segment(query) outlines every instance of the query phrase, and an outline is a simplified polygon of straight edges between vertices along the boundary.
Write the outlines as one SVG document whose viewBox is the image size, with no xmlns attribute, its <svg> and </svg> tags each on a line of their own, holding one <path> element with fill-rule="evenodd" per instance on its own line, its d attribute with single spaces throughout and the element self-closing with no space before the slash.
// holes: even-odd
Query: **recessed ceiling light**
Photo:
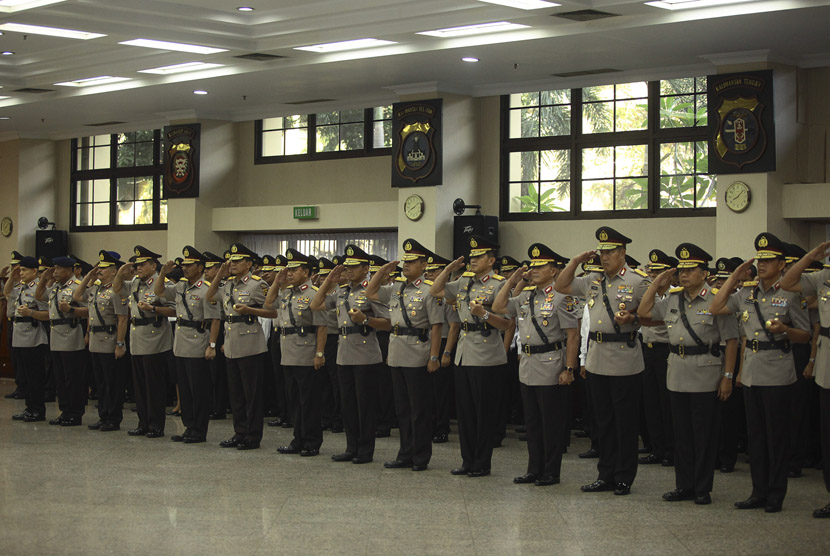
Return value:
<svg viewBox="0 0 830 556">
<path fill-rule="evenodd" d="M 488 3 L 501 5 L 527 10 L 531 10 L 561 6 L 561 4 L 544 0 L 479 0 L 479 1 Z"/>
<path fill-rule="evenodd" d="M 0 0 L 0 13 L 13 13 L 66 1 L 67 0 Z"/>
<path fill-rule="evenodd" d="M 190 44 L 146 39 L 140 38 L 132 40 L 120 42 L 117 44 L 132 46 L 151 48 L 157 49 L 202 54 L 211 54 L 228 51 L 225 49 Z"/>
<path fill-rule="evenodd" d="M 1 54 L 4 56 L 10 56 L 16 54 L 12 51 L 3 51 Z"/>
<path fill-rule="evenodd" d="M 96 77 L 87 78 L 64 82 L 54 83 L 56 86 L 79 87 L 83 87 L 108 84 L 131 80 L 125 77 L 105 76 L 98 76 Z"/>
<path fill-rule="evenodd" d="M 224 67 L 222 64 L 198 62 L 188 62 L 179 64 L 165 66 L 141 70 L 137 70 L 140 73 L 160 74 L 163 75 L 180 73 Z"/>
<path fill-rule="evenodd" d="M 236 9 L 241 12 L 251 12 L 255 10 L 255 8 L 247 6 L 239 6 L 241 7 L 237 7 Z"/>
<path fill-rule="evenodd" d="M 207 91 L 203 90 L 195 90 L 194 89 L 193 94 L 198 95 L 207 95 L 208 93 Z"/>
<path fill-rule="evenodd" d="M 58 28 L 40 26 L 16 23 L 4 23 L 0 25 L 0 31 L 7 31 L 23 33 L 75 39 L 86 40 L 98 38 L 107 36 L 103 34 L 80 31 Z"/>
<path fill-rule="evenodd" d="M 465 62 L 467 62 L 472 63 L 479 62 L 479 58 L 473 57 L 463 57 L 461 60 Z"/>
<path fill-rule="evenodd" d="M 661 0 L 657 1 L 653 1 L 645 2 L 646 5 L 671 10 L 677 10 L 697 8 L 741 3 L 751 1 L 749 0 Z"/>
<path fill-rule="evenodd" d="M 295 47 L 296 50 L 301 50 L 324 53 L 350 50 L 397 44 L 392 41 L 380 40 L 372 38 L 366 38 L 353 40 L 328 43 L 299 47 Z"/>
<path fill-rule="evenodd" d="M 495 22 L 448 28 L 415 33 L 417 34 L 437 37 L 442 38 L 449 38 L 472 35 L 522 29 L 530 27 L 526 25 L 512 23 L 504 21 Z"/>
</svg>

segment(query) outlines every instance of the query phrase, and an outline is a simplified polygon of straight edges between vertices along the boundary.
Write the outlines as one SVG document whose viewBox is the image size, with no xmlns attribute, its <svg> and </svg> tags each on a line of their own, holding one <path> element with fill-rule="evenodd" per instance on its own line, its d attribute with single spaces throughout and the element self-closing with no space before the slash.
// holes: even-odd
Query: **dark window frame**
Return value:
<svg viewBox="0 0 830 556">
<path fill-rule="evenodd" d="M 166 230 L 169 225 L 160 222 L 160 207 L 162 199 L 162 176 L 163 172 L 161 130 L 155 128 L 153 135 L 154 150 L 153 165 L 117 168 L 118 147 L 118 133 L 110 134 L 110 168 L 102 169 L 77 170 L 77 159 L 79 150 L 79 138 L 73 138 L 71 142 L 70 203 L 70 232 L 138 231 L 143 230 Z M 153 224 L 117 224 L 117 183 L 119 178 L 131 178 L 153 176 Z M 109 180 L 110 186 L 109 211 L 110 225 L 78 225 L 76 219 L 77 205 L 82 204 L 78 200 L 78 185 L 80 181 Z"/>
<path fill-rule="evenodd" d="M 364 145 L 362 149 L 357 149 L 342 151 L 316 152 L 317 113 L 306 114 L 308 118 L 307 133 L 307 152 L 303 154 L 268 156 L 262 156 L 263 136 L 263 119 L 255 120 L 254 165 L 281 163 L 370 157 L 391 155 L 391 147 L 373 148 L 374 130 L 374 123 L 381 120 L 374 119 L 374 107 L 364 108 Z"/>
<path fill-rule="evenodd" d="M 508 221 L 590 220 L 597 219 L 683 217 L 715 216 L 717 208 L 660 208 L 660 145 L 667 142 L 708 141 L 708 126 L 677 128 L 660 128 L 660 80 L 648 82 L 648 126 L 645 130 L 582 134 L 582 89 L 571 89 L 571 134 L 546 137 L 510 138 L 510 95 L 502 95 L 500 109 L 501 142 L 500 148 L 499 207 L 500 220 Z M 624 146 L 645 143 L 647 149 L 648 209 L 587 211 L 581 210 L 582 192 L 582 149 L 588 148 Z M 570 210 L 561 212 L 509 212 L 510 200 L 510 154 L 514 152 L 551 150 L 552 149 L 570 149 L 571 176 Z"/>
</svg>

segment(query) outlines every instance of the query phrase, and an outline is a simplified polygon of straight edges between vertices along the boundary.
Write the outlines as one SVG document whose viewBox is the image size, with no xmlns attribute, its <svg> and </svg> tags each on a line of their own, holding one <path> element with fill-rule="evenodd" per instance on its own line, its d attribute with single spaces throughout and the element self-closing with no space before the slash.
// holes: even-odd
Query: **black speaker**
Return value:
<svg viewBox="0 0 830 556">
<path fill-rule="evenodd" d="M 36 257 L 45 256 L 51 258 L 68 255 L 68 232 L 63 230 L 36 230 Z"/>
<path fill-rule="evenodd" d="M 453 252 L 453 258 L 457 258 L 461 256 L 467 256 L 469 249 L 469 240 L 470 236 L 475 235 L 481 236 L 497 243 L 499 238 L 498 229 L 499 218 L 495 216 L 477 215 L 454 216 L 454 223 Z"/>
</svg>

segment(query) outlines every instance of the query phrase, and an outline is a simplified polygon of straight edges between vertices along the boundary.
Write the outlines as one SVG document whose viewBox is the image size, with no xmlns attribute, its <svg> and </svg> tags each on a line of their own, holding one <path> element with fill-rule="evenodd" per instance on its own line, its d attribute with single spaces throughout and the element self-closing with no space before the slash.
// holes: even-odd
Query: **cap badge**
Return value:
<svg viewBox="0 0 830 556">
<path fill-rule="evenodd" d="M 137 248 L 135 248 L 134 252 L 136 256 L 140 256 L 141 254 L 140 250 Z"/>
<path fill-rule="evenodd" d="M 478 245 L 477 240 L 476 242 L 475 238 L 471 238 L 470 241 L 470 245 L 472 248 L 476 248 Z"/>
<path fill-rule="evenodd" d="M 768 246 L 769 243 L 767 238 L 765 237 L 767 236 L 761 236 L 761 237 L 758 242 L 758 245 L 763 248 Z"/>
<path fill-rule="evenodd" d="M 235 243 L 231 248 L 231 252 L 234 253 L 238 252 L 238 247 Z"/>
<path fill-rule="evenodd" d="M 602 230 L 599 235 L 600 242 L 601 241 L 607 241 L 608 239 L 608 235 L 606 231 L 604 230 Z"/>
<path fill-rule="evenodd" d="M 99 259 L 102 261 L 106 260 L 105 259 L 105 257 L 104 253 L 100 253 Z"/>
<path fill-rule="evenodd" d="M 540 255 L 540 250 L 538 246 L 535 246 L 532 251 L 532 253 L 531 253 L 533 257 L 539 257 Z"/>
<path fill-rule="evenodd" d="M 721 270 L 725 270 L 725 263 L 722 261 L 720 261 L 717 265 L 718 269 Z"/>
<path fill-rule="evenodd" d="M 407 242 L 404 246 L 404 250 L 406 251 L 410 251 L 412 250 L 412 246 L 411 242 Z"/>
<path fill-rule="evenodd" d="M 349 247 L 348 249 L 347 247 L 346 254 L 349 256 L 353 256 L 354 254 L 354 249 L 351 247 Z"/>
<path fill-rule="evenodd" d="M 433 263 L 434 261 L 432 256 L 431 255 L 428 259 L 428 263 Z"/>
<path fill-rule="evenodd" d="M 184 254 L 185 257 L 190 257 L 190 254 L 189 249 L 185 249 L 183 254 Z"/>
<path fill-rule="evenodd" d="M 684 247 L 681 251 L 680 253 L 680 257 L 683 259 L 688 259 L 690 256 L 690 254 L 688 250 Z"/>
<path fill-rule="evenodd" d="M 657 262 L 659 258 L 657 254 L 653 252 L 650 257 L 652 262 Z"/>
<path fill-rule="evenodd" d="M 293 252 L 289 251 L 288 252 L 286 255 L 286 258 L 289 260 L 293 260 L 294 257 Z"/>
</svg>

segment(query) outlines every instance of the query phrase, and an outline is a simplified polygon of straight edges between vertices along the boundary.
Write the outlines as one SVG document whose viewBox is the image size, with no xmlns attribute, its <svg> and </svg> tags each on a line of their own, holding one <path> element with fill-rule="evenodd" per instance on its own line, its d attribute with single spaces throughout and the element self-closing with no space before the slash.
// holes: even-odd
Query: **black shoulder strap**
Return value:
<svg viewBox="0 0 830 556">
<path fill-rule="evenodd" d="M 704 346 L 706 345 L 699 337 L 693 329 L 689 322 L 688 318 L 685 311 L 685 304 L 683 298 L 685 294 L 681 291 L 678 295 L 678 306 L 682 322 L 685 327 L 694 341 L 698 346 Z"/>
<path fill-rule="evenodd" d="M 773 333 L 771 333 L 765 325 L 765 319 L 761 312 L 760 307 L 758 301 L 759 290 L 757 287 L 753 289 L 752 302 L 761 326 L 764 330 L 770 342 L 775 342 L 775 339 Z"/>
<path fill-rule="evenodd" d="M 410 318 L 407 312 L 406 307 L 404 301 L 404 296 L 403 294 L 407 284 L 405 282 L 402 283 L 400 288 L 398 294 L 402 316 L 404 320 L 407 327 L 412 328 L 412 323 Z"/>
<path fill-rule="evenodd" d="M 181 297 L 181 301 L 188 316 L 188 320 L 192 321 L 194 320 L 192 312 L 189 307 L 186 298 L 185 292 L 187 288 L 187 284 L 186 283 L 183 289 L 180 293 L 179 291 Z"/>
<path fill-rule="evenodd" d="M 607 277 L 603 276 L 600 281 L 602 292 L 604 305 L 613 325 L 614 329 L 617 334 L 621 333 L 620 327 L 615 318 L 615 314 L 611 306 L 607 293 L 606 281 Z"/>
<path fill-rule="evenodd" d="M 97 303 L 97 296 L 102 286 L 98 286 L 96 290 L 93 295 L 93 306 L 101 326 L 107 325 Z"/>
<path fill-rule="evenodd" d="M 537 333 L 541 339 L 544 344 L 549 344 L 548 339 L 546 335 L 537 321 L 535 315 L 534 300 L 537 290 L 533 289 L 530 295 L 529 302 L 530 319 Z"/>
</svg>

